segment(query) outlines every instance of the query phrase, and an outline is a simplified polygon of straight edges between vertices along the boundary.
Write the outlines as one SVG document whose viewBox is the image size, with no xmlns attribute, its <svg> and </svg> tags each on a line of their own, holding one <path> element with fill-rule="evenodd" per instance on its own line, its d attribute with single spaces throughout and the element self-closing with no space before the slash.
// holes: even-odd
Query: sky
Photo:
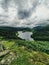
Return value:
<svg viewBox="0 0 49 65">
<path fill-rule="evenodd" d="M 32 28 L 36 26 L 43 25 L 45 25 L 49 24 L 49 0 L 0 0 L 0 26 L 5 26 L 18 27 L 28 27 Z"/>
</svg>

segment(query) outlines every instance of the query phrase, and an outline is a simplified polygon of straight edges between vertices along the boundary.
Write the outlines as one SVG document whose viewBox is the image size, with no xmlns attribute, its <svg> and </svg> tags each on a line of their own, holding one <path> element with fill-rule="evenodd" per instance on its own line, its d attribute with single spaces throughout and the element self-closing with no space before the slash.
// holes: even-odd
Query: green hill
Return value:
<svg viewBox="0 0 49 65">
<path fill-rule="evenodd" d="M 25 27 L 16 27 L 4 26 L 0 26 L 0 30 L 13 32 L 14 30 L 14 32 L 19 31 L 31 31 L 31 28 Z"/>
<path fill-rule="evenodd" d="M 5 48 L 5 49 L 9 51 L 8 53 L 3 55 L 4 56 L 0 56 L 0 65 L 49 65 L 49 42 L 47 41 L 28 41 L 18 38 L 18 33 L 17 32 L 19 29 L 18 27 L 17 29 L 15 28 L 7 27 L 3 28 L 5 27 L 0 27 L 0 44 L 2 44 Z M 49 40 L 49 26 L 48 28 L 46 27 L 47 28 L 43 27 L 45 28 L 41 28 L 35 29 L 33 31 L 33 35 L 32 35 L 35 40 L 39 39 L 38 40 L 40 39 L 41 40 L 45 39 L 44 40 L 46 40 L 46 39 Z M 27 31 L 28 30 L 29 32 L 28 28 L 25 29 L 23 28 L 20 29 L 22 31 Z M 8 38 L 10 35 L 11 39 L 9 38 Z M 0 55 L 1 53 L 3 51 L 0 51 Z M 4 37 L 5 35 L 6 37 Z M 16 35 L 16 39 L 15 37 Z M 44 37 L 45 36 L 47 37 Z M 5 38 L 2 38 L 3 37 Z M 13 37 L 15 38 L 12 38 Z"/>
<path fill-rule="evenodd" d="M 45 41 L 49 41 L 49 25 L 43 27 L 41 26 L 42 27 L 39 26 L 34 28 L 34 29 L 33 33 L 31 37 L 35 39 L 33 40 L 39 40 L 43 41 L 41 40 Z"/>
<path fill-rule="evenodd" d="M 45 41 L 46 42 L 41 41 L 43 42 L 39 41 L 28 41 L 22 40 L 18 40 L 14 39 L 16 40 L 10 39 L 12 40 L 8 39 L 9 40 L 3 39 L 5 40 L 0 40 L 0 43 L 2 43 L 6 49 L 11 50 L 9 51 L 11 52 L 6 55 L 2 57 L 1 58 L 0 63 L 2 63 L 4 65 L 9 65 L 7 64 L 12 65 L 49 65 L 49 42 Z"/>
</svg>

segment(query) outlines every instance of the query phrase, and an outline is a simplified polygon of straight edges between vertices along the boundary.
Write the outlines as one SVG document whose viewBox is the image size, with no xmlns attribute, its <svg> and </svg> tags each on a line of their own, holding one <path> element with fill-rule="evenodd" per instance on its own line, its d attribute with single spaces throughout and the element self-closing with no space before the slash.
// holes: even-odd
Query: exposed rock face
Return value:
<svg viewBox="0 0 49 65">
<path fill-rule="evenodd" d="M 9 50 L 5 50 L 1 52 L 0 53 L 0 57 L 5 55 L 9 53 Z"/>
<path fill-rule="evenodd" d="M 5 50 L 5 48 L 1 43 L 0 46 L 0 52 Z"/>
<path fill-rule="evenodd" d="M 5 45 L 0 44 L 0 57 L 5 55 L 9 53 L 9 50 L 6 50 L 4 46 Z"/>
<path fill-rule="evenodd" d="M 13 60 L 16 59 L 15 53 L 11 52 L 10 51 L 10 50 L 5 49 L 4 45 L 0 44 L 0 58 L 3 57 L 5 57 L 0 60 L 0 65 L 10 65 Z M 7 58 L 6 56 L 7 54 Z"/>
<path fill-rule="evenodd" d="M 16 59 L 16 57 L 14 53 L 12 52 L 11 51 L 7 57 L 2 59 L 0 63 L 2 65 L 10 65 L 12 61 Z"/>
</svg>

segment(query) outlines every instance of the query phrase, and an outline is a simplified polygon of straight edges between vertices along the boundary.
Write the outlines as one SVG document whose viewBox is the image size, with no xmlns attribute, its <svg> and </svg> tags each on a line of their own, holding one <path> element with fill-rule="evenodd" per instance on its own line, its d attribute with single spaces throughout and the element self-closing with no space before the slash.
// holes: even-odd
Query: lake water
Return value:
<svg viewBox="0 0 49 65">
<path fill-rule="evenodd" d="M 31 39 L 32 32 L 26 32 L 18 31 L 18 35 L 19 33 L 18 37 L 19 37 L 28 41 L 28 40 L 31 41 L 34 39 L 32 37 Z"/>
</svg>

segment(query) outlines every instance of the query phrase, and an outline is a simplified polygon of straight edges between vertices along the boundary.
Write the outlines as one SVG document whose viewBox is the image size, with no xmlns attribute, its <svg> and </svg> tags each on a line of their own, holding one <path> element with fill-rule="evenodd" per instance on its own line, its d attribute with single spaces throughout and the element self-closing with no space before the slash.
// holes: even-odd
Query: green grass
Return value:
<svg viewBox="0 0 49 65">
<path fill-rule="evenodd" d="M 12 61 L 10 65 L 49 65 L 49 42 L 45 41 L 46 42 L 42 41 L 28 41 L 22 40 L 18 40 L 14 39 L 16 40 L 10 39 L 12 40 L 0 40 L 0 44 L 1 42 L 6 48 L 15 53 L 16 57 L 17 56 L 15 60 Z M 5 55 L 5 57 L 6 57 L 6 56 Z"/>
</svg>

